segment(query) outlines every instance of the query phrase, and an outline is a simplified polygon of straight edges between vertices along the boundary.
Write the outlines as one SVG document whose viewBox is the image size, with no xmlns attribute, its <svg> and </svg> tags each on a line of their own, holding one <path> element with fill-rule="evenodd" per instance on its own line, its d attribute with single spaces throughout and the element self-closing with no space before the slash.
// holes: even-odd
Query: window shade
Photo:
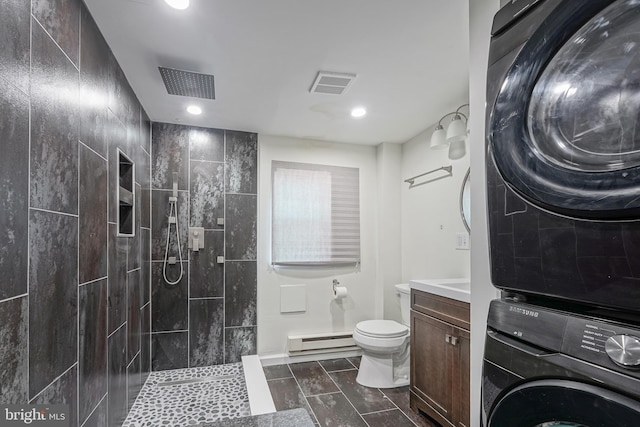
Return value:
<svg viewBox="0 0 640 427">
<path fill-rule="evenodd" d="M 354 264 L 360 262 L 359 169 L 300 163 L 272 161 L 272 265 L 325 265 Z"/>
</svg>

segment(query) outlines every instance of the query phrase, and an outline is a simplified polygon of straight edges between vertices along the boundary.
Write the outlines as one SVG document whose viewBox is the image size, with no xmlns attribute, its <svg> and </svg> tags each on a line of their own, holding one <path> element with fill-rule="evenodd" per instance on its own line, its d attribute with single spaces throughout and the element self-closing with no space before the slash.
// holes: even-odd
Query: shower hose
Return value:
<svg viewBox="0 0 640 427">
<path fill-rule="evenodd" d="M 175 285 L 179 283 L 184 274 L 183 267 L 181 248 L 179 237 L 179 231 L 177 218 L 178 216 L 178 210 L 177 197 L 169 197 L 169 213 L 167 235 L 163 268 L 163 276 L 166 283 L 170 285 Z M 177 261 L 180 267 L 180 273 L 178 277 L 175 281 L 170 281 L 167 276 L 167 267 L 169 263 L 169 244 L 172 224 L 175 224 L 176 241 L 178 252 L 178 257 Z"/>
</svg>

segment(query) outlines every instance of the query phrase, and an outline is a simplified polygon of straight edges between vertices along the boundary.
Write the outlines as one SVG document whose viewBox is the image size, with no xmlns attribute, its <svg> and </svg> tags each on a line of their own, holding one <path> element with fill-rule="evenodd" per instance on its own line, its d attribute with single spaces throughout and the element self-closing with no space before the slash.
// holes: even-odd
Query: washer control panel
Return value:
<svg viewBox="0 0 640 427">
<path fill-rule="evenodd" d="M 640 379 L 640 327 L 575 314 L 508 300 L 493 300 L 491 306 L 488 321 L 488 325 L 504 334 L 549 351 L 566 355 L 626 374 Z"/>
<path fill-rule="evenodd" d="M 640 367 L 640 338 L 630 335 L 616 335 L 609 337 L 605 343 L 605 350 L 608 356 L 617 364 L 624 367 Z"/>
</svg>

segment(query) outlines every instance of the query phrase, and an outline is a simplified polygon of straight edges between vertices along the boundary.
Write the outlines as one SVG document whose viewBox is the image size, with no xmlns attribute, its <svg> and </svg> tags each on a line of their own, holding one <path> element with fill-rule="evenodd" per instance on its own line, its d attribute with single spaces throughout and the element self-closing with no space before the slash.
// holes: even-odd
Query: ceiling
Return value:
<svg viewBox="0 0 640 427">
<path fill-rule="evenodd" d="M 274 135 L 373 145 L 383 142 L 403 143 L 418 134 L 468 99 L 468 0 L 191 0 L 191 6 L 183 11 L 173 10 L 161 0 L 84 0 L 112 49 L 140 101 L 152 120 L 217 128 L 234 129 Z M 215 100 L 193 99 L 168 94 L 158 71 L 159 66 L 215 75 Z M 318 71 L 353 73 L 357 76 L 344 95 L 318 94 L 308 92 Z M 364 106 L 369 112 L 364 118 L 355 119 L 349 115 L 354 106 Z M 197 103 L 204 110 L 201 116 L 193 116 L 184 111 L 190 103 Z"/>
</svg>

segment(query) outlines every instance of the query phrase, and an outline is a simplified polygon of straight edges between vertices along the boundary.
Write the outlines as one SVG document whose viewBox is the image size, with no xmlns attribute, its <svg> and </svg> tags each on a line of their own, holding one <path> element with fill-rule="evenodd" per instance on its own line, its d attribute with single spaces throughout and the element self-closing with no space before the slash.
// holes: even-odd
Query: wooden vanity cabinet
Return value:
<svg viewBox="0 0 640 427">
<path fill-rule="evenodd" d="M 446 298 L 412 289 L 411 294 L 411 349 L 410 406 L 415 411 L 420 410 L 444 426 L 469 427 L 470 420 L 470 308 L 468 303 Z"/>
</svg>

